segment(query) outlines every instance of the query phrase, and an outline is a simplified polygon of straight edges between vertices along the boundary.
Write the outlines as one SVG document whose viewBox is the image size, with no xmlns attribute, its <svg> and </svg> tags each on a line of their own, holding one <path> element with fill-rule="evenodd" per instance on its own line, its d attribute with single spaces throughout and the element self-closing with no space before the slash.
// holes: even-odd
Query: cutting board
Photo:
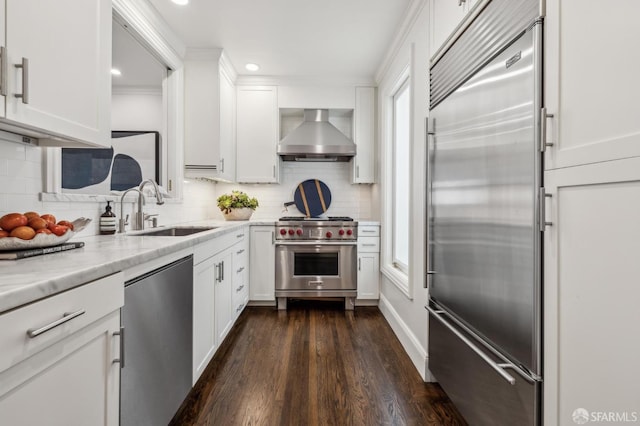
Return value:
<svg viewBox="0 0 640 426">
<path fill-rule="evenodd" d="M 297 186 L 294 195 L 294 201 L 296 206 L 301 213 L 308 217 L 318 217 L 325 213 L 328 209 L 331 203 L 331 193 L 327 185 L 323 182 L 317 179 L 310 179 L 302 182 Z"/>
</svg>

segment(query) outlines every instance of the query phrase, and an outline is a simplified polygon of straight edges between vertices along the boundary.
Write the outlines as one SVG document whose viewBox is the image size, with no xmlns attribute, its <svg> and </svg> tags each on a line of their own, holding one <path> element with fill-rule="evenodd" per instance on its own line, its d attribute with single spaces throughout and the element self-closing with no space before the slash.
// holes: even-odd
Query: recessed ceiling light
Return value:
<svg viewBox="0 0 640 426">
<path fill-rule="evenodd" d="M 260 68 L 261 67 L 257 64 L 253 63 L 247 63 L 245 66 L 245 68 L 249 71 L 258 71 Z"/>
<path fill-rule="evenodd" d="M 178 5 L 187 5 L 189 2 L 189 0 L 170 0 L 174 3 Z"/>
<path fill-rule="evenodd" d="M 112 68 L 111 70 L 111 74 L 116 76 L 120 76 L 122 74 L 120 70 L 115 68 Z"/>
</svg>

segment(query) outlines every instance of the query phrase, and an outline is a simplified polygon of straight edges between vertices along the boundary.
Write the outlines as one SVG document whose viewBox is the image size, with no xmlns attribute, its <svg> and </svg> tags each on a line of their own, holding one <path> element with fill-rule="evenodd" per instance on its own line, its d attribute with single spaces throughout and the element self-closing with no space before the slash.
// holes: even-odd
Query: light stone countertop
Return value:
<svg viewBox="0 0 640 426">
<path fill-rule="evenodd" d="M 210 226 L 219 228 L 181 237 L 169 237 L 154 236 L 144 237 L 125 234 L 102 236 L 77 237 L 73 240 L 86 242 L 83 248 L 17 260 L 0 260 L 0 313 L 4 312 L 132 267 L 193 246 L 234 231 L 249 224 L 258 225 L 272 225 L 275 221 L 241 221 L 235 222 L 213 221 L 200 221 L 186 224 L 180 224 L 167 226 Z"/>
<path fill-rule="evenodd" d="M 210 226 L 216 229 L 181 237 L 143 237 L 126 234 L 99 236 L 78 237 L 74 240 L 86 242 L 83 248 L 17 260 L 0 260 L 0 314 L 7 311 L 124 270 L 182 250 L 234 231 L 243 226 L 250 225 L 274 225 L 278 219 L 256 219 L 248 221 L 229 222 L 212 220 L 170 225 L 166 227 L 179 226 Z M 379 225 L 378 221 L 358 221 L 362 225 Z"/>
</svg>

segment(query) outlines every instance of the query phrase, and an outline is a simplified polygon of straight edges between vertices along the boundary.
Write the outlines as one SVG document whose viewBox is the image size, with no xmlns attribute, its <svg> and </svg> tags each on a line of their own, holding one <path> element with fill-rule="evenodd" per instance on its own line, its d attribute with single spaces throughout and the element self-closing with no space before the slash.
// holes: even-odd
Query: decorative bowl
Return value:
<svg viewBox="0 0 640 426">
<path fill-rule="evenodd" d="M 48 247 L 59 245 L 69 240 L 76 234 L 84 229 L 91 220 L 87 218 L 79 218 L 71 222 L 74 224 L 74 230 L 69 230 L 61 236 L 58 236 L 54 234 L 37 234 L 32 240 L 24 240 L 14 237 L 8 237 L 0 238 L 0 251 L 17 250 Z"/>
<path fill-rule="evenodd" d="M 254 210 L 245 206 L 244 208 L 236 208 L 232 209 L 229 213 L 223 213 L 224 218 L 229 221 L 248 220 L 252 215 Z"/>
</svg>

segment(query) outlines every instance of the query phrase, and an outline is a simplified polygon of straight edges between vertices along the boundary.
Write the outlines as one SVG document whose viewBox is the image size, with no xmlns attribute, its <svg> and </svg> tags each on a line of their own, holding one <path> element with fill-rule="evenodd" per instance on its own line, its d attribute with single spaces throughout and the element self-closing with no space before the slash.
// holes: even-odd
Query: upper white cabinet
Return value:
<svg viewBox="0 0 640 426">
<path fill-rule="evenodd" d="M 430 12 L 430 55 L 433 56 L 453 33 L 466 16 L 480 0 L 432 0 L 429 2 Z"/>
<path fill-rule="evenodd" d="M 375 88 L 371 87 L 356 87 L 355 92 L 355 100 L 354 121 L 353 125 L 354 131 L 354 141 L 357 147 L 357 153 L 352 161 L 353 165 L 353 183 L 375 183 L 375 115 L 376 111 L 375 104 Z"/>
<path fill-rule="evenodd" d="M 237 86 L 237 158 L 237 183 L 277 183 L 279 179 L 279 159 L 277 151 L 279 119 L 278 114 L 278 91 L 276 86 Z"/>
<path fill-rule="evenodd" d="M 112 6 L 109 0 L 67 0 L 51 2 L 32 0 L 7 0 L 0 5 L 0 34 L 7 37 L 1 41 L 7 56 L 3 58 L 3 79 L 7 84 L 1 89 L 5 99 L 0 128 L 41 138 L 41 144 L 62 145 L 64 141 L 99 146 L 108 146 L 110 142 L 111 42 Z"/>
<path fill-rule="evenodd" d="M 547 0 L 545 24 L 545 101 L 548 114 L 553 115 L 547 119 L 547 142 L 554 145 L 547 148 L 545 156 L 545 169 L 553 169 L 631 157 L 640 156 L 640 122 L 637 111 L 637 102 L 640 97 L 640 87 L 637 70 L 640 66 L 640 55 L 637 48 L 637 42 L 640 38 L 640 30 L 634 18 L 640 13 L 640 3 L 632 1 L 607 3 L 605 12 L 598 2 L 586 2 Z M 597 21 L 597 31 L 592 25 Z M 592 55 L 597 51 L 597 61 Z"/>
<path fill-rule="evenodd" d="M 193 49 L 188 51 L 185 63 L 185 177 L 203 177 L 228 181 L 235 181 L 235 72 L 220 49 Z"/>
</svg>

